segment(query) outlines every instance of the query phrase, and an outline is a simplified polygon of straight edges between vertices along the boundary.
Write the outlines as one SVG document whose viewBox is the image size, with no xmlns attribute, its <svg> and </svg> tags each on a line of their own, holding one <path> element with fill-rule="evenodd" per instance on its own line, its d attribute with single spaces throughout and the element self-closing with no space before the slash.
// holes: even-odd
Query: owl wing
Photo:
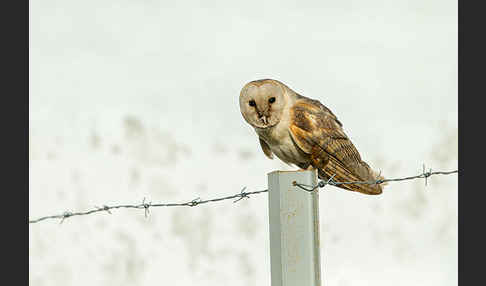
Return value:
<svg viewBox="0 0 486 286">
<path fill-rule="evenodd" d="M 271 150 L 271 149 L 267 143 L 260 138 L 259 140 L 260 144 L 261 147 L 264 153 L 268 158 L 273 159 L 273 154 Z"/>
<path fill-rule="evenodd" d="M 291 137 L 295 144 L 304 152 L 310 155 L 311 165 L 318 169 L 320 179 L 327 179 L 334 175 L 333 181 L 374 181 L 380 178 L 361 158 L 360 154 L 342 129 L 342 125 L 331 111 L 317 100 L 313 100 L 305 97 L 300 97 L 293 106 L 290 111 L 290 130 Z M 337 187 L 368 194 L 380 194 L 382 190 L 380 185 L 367 185 L 363 184 L 357 185 L 344 184 Z"/>
</svg>

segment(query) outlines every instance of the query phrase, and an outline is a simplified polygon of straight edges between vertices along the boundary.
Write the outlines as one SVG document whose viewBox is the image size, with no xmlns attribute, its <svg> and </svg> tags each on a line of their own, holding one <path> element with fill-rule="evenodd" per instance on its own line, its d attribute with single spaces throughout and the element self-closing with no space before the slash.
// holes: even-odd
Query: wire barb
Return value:
<svg viewBox="0 0 486 286">
<path fill-rule="evenodd" d="M 144 209 L 145 218 L 147 218 L 150 213 L 149 208 L 150 208 L 152 203 L 151 202 L 149 203 L 145 203 L 146 198 L 144 197 L 142 202 L 142 206 Z"/>
<path fill-rule="evenodd" d="M 320 181 L 316 187 L 317 188 L 322 188 L 326 186 L 328 184 L 334 185 L 333 184 L 335 183 L 331 180 L 335 177 L 335 174 L 331 176 L 326 182 L 322 181 Z"/>
<path fill-rule="evenodd" d="M 67 218 L 73 215 L 73 213 L 68 211 L 65 211 L 62 215 L 62 220 L 61 218 L 60 224 L 62 224 L 66 218 Z"/>
<path fill-rule="evenodd" d="M 248 194 L 249 193 L 244 192 L 244 191 L 246 188 L 246 186 L 240 191 L 239 198 L 236 200 L 232 202 L 235 203 L 243 199 L 244 198 L 250 198 Z"/>
<path fill-rule="evenodd" d="M 110 212 L 110 208 L 106 205 L 103 205 L 103 207 L 99 207 L 95 205 L 94 207 L 98 210 L 102 211 L 101 210 L 108 212 L 109 214 L 113 214 Z"/>
<path fill-rule="evenodd" d="M 200 198 L 200 197 L 197 198 L 187 203 L 188 206 L 192 207 L 196 206 L 202 202 Z"/>
<path fill-rule="evenodd" d="M 432 169 L 430 167 L 429 172 L 425 172 L 425 164 L 423 164 L 423 170 L 422 175 L 425 181 L 425 186 L 427 186 L 427 181 L 428 177 L 430 177 L 432 173 Z"/>
</svg>

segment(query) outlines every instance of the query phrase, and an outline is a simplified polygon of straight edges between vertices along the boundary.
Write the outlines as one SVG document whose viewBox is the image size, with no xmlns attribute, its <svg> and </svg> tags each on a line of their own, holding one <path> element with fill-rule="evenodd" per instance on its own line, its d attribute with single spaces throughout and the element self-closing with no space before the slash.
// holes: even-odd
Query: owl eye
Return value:
<svg viewBox="0 0 486 286">
<path fill-rule="evenodd" d="M 249 103 L 250 106 L 256 106 L 256 104 L 254 100 L 250 100 Z"/>
<path fill-rule="evenodd" d="M 269 103 L 274 103 L 276 99 L 274 98 L 276 97 L 272 97 L 269 99 Z"/>
</svg>

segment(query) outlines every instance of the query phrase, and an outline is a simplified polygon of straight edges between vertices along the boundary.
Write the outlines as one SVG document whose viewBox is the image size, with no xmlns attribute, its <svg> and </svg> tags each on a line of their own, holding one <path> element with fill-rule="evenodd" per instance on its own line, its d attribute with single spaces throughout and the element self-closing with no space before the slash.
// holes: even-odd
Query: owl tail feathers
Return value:
<svg viewBox="0 0 486 286">
<path fill-rule="evenodd" d="M 327 180 L 334 175 L 333 181 L 338 182 L 364 181 L 369 182 L 374 182 L 385 178 L 379 173 L 371 169 L 369 165 L 363 161 L 353 166 L 346 167 L 339 161 L 331 157 L 328 163 L 324 168 L 318 170 L 320 179 Z M 337 187 L 348 190 L 370 195 L 377 195 L 382 193 L 383 188 L 386 183 L 380 184 L 342 184 L 336 185 Z"/>
</svg>

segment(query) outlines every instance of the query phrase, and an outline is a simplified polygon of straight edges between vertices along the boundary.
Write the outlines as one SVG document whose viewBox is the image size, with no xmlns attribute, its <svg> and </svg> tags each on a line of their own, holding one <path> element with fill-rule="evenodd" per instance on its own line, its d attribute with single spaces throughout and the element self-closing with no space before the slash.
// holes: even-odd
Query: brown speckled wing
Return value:
<svg viewBox="0 0 486 286">
<path fill-rule="evenodd" d="M 273 159 L 273 154 L 271 150 L 271 149 L 267 143 L 260 138 L 259 141 L 262 149 L 264 153 L 268 158 Z"/>
<path fill-rule="evenodd" d="M 310 164 L 318 169 L 320 179 L 326 179 L 333 175 L 335 181 L 369 181 L 378 179 L 368 165 L 362 161 L 359 153 L 342 129 L 342 125 L 337 119 L 335 115 L 326 107 L 316 100 L 309 99 L 305 97 L 301 97 L 294 105 L 291 109 L 290 132 L 292 138 L 294 142 L 301 150 L 310 155 L 311 160 Z M 380 194 L 382 190 L 380 185 L 338 185 L 342 188 L 367 194 Z"/>
</svg>

